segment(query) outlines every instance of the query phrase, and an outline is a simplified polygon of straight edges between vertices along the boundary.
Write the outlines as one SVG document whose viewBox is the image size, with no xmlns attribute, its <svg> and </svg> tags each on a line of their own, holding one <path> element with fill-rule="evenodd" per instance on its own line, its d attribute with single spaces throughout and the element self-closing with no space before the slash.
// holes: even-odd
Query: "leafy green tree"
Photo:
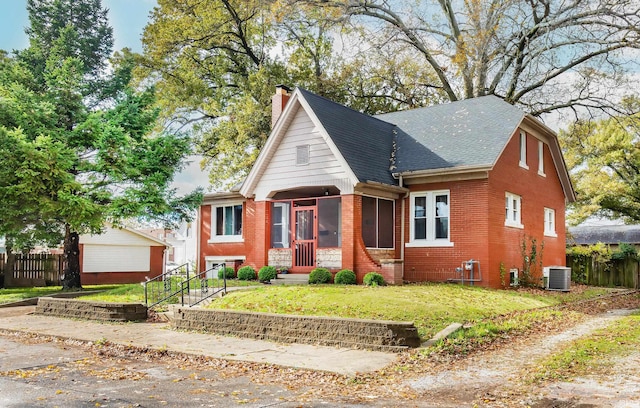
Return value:
<svg viewBox="0 0 640 408">
<path fill-rule="evenodd" d="M 568 218 L 573 223 L 578 223 L 593 215 L 609 218 L 620 218 L 628 222 L 640 222 L 640 146 L 638 142 L 640 135 L 640 113 L 631 113 L 596 121 L 583 121 L 570 126 L 568 130 L 560 132 L 559 137 L 562 143 L 567 164 L 571 172 L 578 199 L 570 208 Z M 628 98 L 623 102 L 621 111 L 638 112 L 640 107 L 640 101 L 636 98 Z"/>
<path fill-rule="evenodd" d="M 27 30 L 31 46 L 12 57 L 0 55 L 0 208 L 0 234 L 7 235 L 14 244 L 23 246 L 35 242 L 54 242 L 63 237 L 66 262 L 63 283 L 65 289 L 80 288 L 79 233 L 99 233 L 107 222 L 117 225 L 128 218 L 141 216 L 170 223 L 186 218 L 201 199 L 200 190 L 180 198 L 170 186 L 174 175 L 182 166 L 185 155 L 190 152 L 191 141 L 185 134 L 153 131 L 158 115 L 153 88 L 135 89 L 129 86 L 135 58 L 127 49 L 111 58 L 111 72 L 106 70 L 112 46 L 112 32 L 100 0 L 28 0 L 28 7 L 31 25 Z"/>
<path fill-rule="evenodd" d="M 390 90 L 387 72 L 401 73 L 405 63 L 390 66 L 368 55 L 349 60 L 342 57 L 335 44 L 344 28 L 331 10 L 303 4 L 288 5 L 285 1 L 241 0 L 205 0 L 197 2 L 187 2 L 176 0 L 160 0 L 143 35 L 144 56 L 139 76 L 143 81 L 151 78 L 157 86 L 162 115 L 168 126 L 189 128 L 199 135 L 198 151 L 204 156 L 203 165 L 210 171 L 210 182 L 215 187 L 229 187 L 244 178 L 269 134 L 271 126 L 271 99 L 276 85 L 283 84 L 303 87 L 335 101 L 345 103 L 371 114 L 395 110 L 425 99 L 422 95 L 415 97 L 413 91 L 417 88 L 408 86 L 402 91 Z M 361 75 L 355 67 L 371 64 L 371 71 L 380 75 Z M 398 73 L 399 82 L 407 78 Z M 394 97 L 385 99 L 392 91 Z"/>
</svg>

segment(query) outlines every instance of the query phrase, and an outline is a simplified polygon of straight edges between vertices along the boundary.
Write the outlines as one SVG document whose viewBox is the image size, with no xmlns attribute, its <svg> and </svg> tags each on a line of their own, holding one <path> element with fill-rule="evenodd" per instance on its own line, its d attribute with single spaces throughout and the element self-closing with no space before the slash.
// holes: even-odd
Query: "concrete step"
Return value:
<svg viewBox="0 0 640 408">
<path fill-rule="evenodd" d="M 308 284 L 309 274 L 299 274 L 278 274 L 276 278 L 270 281 L 271 284 L 278 284 L 297 285 Z"/>
</svg>

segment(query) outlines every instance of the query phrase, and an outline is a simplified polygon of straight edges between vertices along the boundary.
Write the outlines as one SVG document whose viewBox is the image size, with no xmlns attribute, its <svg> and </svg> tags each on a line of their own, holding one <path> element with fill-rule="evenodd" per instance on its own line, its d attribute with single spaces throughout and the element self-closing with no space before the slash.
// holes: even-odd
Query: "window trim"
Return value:
<svg viewBox="0 0 640 408">
<path fill-rule="evenodd" d="M 545 207 L 544 210 L 544 235 L 551 237 L 557 237 L 556 227 L 555 210 L 551 208 Z M 552 225 L 552 229 L 548 228 Z"/>
<path fill-rule="evenodd" d="M 409 217 L 409 242 L 405 242 L 405 247 L 453 247 L 454 243 L 451 239 L 451 197 L 450 190 L 432 190 L 430 191 L 410 192 Z M 434 208 L 436 196 L 440 196 L 446 194 L 449 207 L 447 238 L 435 238 L 435 221 L 436 217 Z M 414 239 L 415 235 L 415 197 L 425 197 L 426 203 L 425 213 L 426 223 L 426 239 Z"/>
<path fill-rule="evenodd" d="M 525 227 L 522 223 L 522 197 L 516 194 L 508 192 L 505 192 L 505 226 L 523 229 Z M 512 220 L 510 216 L 514 210 L 516 211 L 517 216 L 517 220 Z M 513 204 L 514 200 L 517 201 L 515 210 L 511 204 Z"/>
<path fill-rule="evenodd" d="M 546 175 L 544 169 L 544 142 L 540 140 L 538 142 L 538 175 L 543 176 L 541 177 L 546 177 Z"/>
<path fill-rule="evenodd" d="M 521 130 L 520 132 L 519 141 L 519 154 L 520 152 L 519 159 L 519 166 L 525 169 L 529 169 L 528 165 L 527 164 L 527 135 L 525 131 Z"/>
<path fill-rule="evenodd" d="M 244 208 L 244 202 L 239 201 L 237 202 L 230 202 L 218 205 L 211 204 L 211 216 L 210 235 L 208 243 L 231 243 L 244 242 L 244 236 L 242 232 L 240 235 L 216 235 L 217 219 L 217 208 L 233 207 L 238 206 L 242 206 L 242 220 L 244 225 L 244 214 L 245 216 Z"/>
</svg>

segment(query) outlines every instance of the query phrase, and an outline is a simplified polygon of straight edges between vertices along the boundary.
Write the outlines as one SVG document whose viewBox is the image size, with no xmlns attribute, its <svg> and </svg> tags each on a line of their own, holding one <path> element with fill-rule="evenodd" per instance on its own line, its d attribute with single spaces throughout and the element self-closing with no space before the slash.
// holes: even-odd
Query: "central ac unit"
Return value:
<svg viewBox="0 0 640 408">
<path fill-rule="evenodd" d="M 566 291 L 570 291 L 571 273 L 571 268 L 559 266 L 552 266 L 548 268 L 548 274 L 547 289 L 550 290 Z"/>
</svg>

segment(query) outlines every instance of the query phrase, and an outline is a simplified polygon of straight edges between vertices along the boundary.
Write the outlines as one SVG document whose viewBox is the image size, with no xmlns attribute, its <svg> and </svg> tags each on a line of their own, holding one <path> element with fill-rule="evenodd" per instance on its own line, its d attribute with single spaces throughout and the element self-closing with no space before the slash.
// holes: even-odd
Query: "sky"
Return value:
<svg viewBox="0 0 640 408">
<path fill-rule="evenodd" d="M 114 32 L 114 51 L 126 47 L 130 48 L 135 52 L 142 52 L 141 36 L 144 28 L 148 21 L 150 13 L 157 4 L 156 0 L 102 0 L 103 7 L 109 9 L 108 16 Z M 29 24 L 26 8 L 27 0 L 0 0 L 0 49 L 10 51 L 23 49 L 28 46 L 28 39 L 24 31 Z M 192 158 L 185 169 L 175 177 L 174 186 L 181 193 L 187 193 L 193 191 L 196 187 L 201 186 L 207 189 L 208 185 L 207 175 L 200 169 L 197 158 Z"/>
</svg>

